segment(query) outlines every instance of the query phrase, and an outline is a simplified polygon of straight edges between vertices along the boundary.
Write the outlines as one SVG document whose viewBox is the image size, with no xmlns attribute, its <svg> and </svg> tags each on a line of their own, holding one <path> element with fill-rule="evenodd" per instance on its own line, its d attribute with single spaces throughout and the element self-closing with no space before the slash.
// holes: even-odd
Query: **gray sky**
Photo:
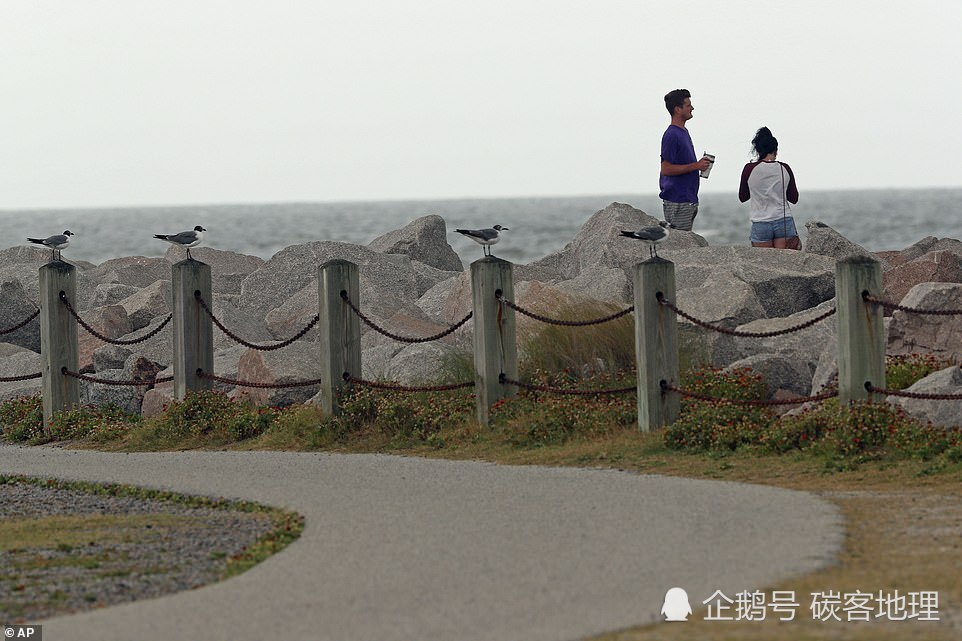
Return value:
<svg viewBox="0 0 962 641">
<path fill-rule="evenodd" d="M 698 152 L 714 152 L 718 160 L 702 191 L 734 192 L 756 128 L 767 124 L 780 141 L 780 158 L 793 166 L 801 189 L 962 186 L 961 173 L 950 160 L 962 146 L 962 87 L 955 70 L 962 58 L 962 3 L 955 0 L 898 2 L 823 0 L 796 2 L 597 0 L 520 0 L 300 1 L 264 0 L 1 0 L 0 5 L 0 115 L 0 208 L 520 196 L 657 192 L 660 136 L 669 122 L 662 98 L 670 88 L 690 88 L 696 115 L 689 125 Z"/>
</svg>

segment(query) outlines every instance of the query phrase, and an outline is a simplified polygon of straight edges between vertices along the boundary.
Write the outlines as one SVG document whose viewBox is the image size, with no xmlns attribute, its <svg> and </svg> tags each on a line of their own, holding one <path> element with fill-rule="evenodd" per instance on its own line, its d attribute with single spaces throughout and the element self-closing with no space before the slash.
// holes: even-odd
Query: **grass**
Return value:
<svg viewBox="0 0 962 641">
<path fill-rule="evenodd" d="M 62 591 L 48 591 L 32 577 L 38 573 L 63 572 L 64 581 L 72 584 L 97 583 L 103 580 L 123 581 L 132 575 L 165 574 L 175 569 L 173 559 L 155 558 L 147 565 L 113 545 L 138 546 L 166 538 L 176 530 L 189 532 L 206 526 L 200 517 L 189 514 L 160 513 L 124 515 L 98 514 L 71 514 L 37 517 L 8 517 L 0 522 L 0 548 L 6 571 L 0 579 L 0 618 L 17 622 L 41 612 L 44 617 L 74 611 L 77 606 L 70 603 Z M 298 538 L 303 528 L 303 518 L 295 513 L 254 503 L 151 490 L 128 485 L 62 481 L 29 477 L 0 475 L 0 484 L 32 484 L 47 488 L 66 489 L 100 495 L 127 497 L 188 507 L 227 510 L 251 513 L 270 520 L 271 529 L 236 555 L 212 553 L 210 559 L 220 565 L 220 580 L 234 576 L 276 553 Z M 109 605 L 101 602 L 103 594 L 85 600 L 89 607 Z M 122 598 L 122 588 L 109 598 Z"/>
<path fill-rule="evenodd" d="M 640 434 L 635 427 L 635 397 L 578 398 L 522 394 L 515 400 L 496 404 L 491 429 L 482 428 L 473 421 L 473 398 L 468 393 L 408 394 L 358 389 L 342 399 L 343 413 L 326 420 L 313 407 L 259 408 L 227 401 L 222 395 L 199 395 L 173 407 L 162 417 L 123 424 L 109 421 L 110 413 L 98 413 L 89 432 L 83 420 L 63 422 L 76 445 L 118 450 L 209 448 L 378 452 L 453 459 L 478 459 L 508 464 L 604 467 L 637 472 L 763 484 L 813 492 L 838 506 L 847 520 L 847 538 L 836 563 L 810 575 L 753 590 L 793 590 L 803 604 L 792 624 L 703 622 L 704 611 L 696 611 L 687 625 L 655 625 L 603 635 L 605 641 L 676 639 L 870 640 L 903 639 L 942 641 L 962 637 L 962 447 L 958 434 L 918 423 L 895 410 L 878 404 L 843 408 L 830 402 L 792 418 L 780 418 L 769 411 L 684 402 L 682 418 L 669 429 Z M 824 623 L 811 620 L 803 596 L 822 591 L 938 591 L 942 623 Z M 525 368 L 531 381 L 583 388 L 621 387 L 631 374 L 614 369 L 623 350 L 606 348 L 603 370 L 543 362 L 545 369 Z M 753 398 L 765 387 L 748 371 L 723 375 L 711 369 L 694 369 L 685 387 L 712 394 Z M 889 363 L 890 387 L 904 387 L 943 365 L 927 359 L 901 359 Z M 9 409 L 8 433 L 36 439 L 33 406 L 24 402 Z M 551 351 L 535 344 L 527 352 L 534 361 Z M 594 358 L 580 354 L 581 362 L 596 363 Z"/>
</svg>

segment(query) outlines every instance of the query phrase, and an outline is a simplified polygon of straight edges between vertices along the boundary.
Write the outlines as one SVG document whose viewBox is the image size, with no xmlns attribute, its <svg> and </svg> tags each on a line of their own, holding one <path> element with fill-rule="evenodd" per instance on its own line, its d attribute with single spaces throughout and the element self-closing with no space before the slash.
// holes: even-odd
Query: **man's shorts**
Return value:
<svg viewBox="0 0 962 641">
<path fill-rule="evenodd" d="M 777 238 L 784 238 L 793 237 L 798 235 L 793 218 L 791 215 L 771 221 L 752 222 L 750 237 L 750 241 L 754 243 L 771 242 Z"/>
<path fill-rule="evenodd" d="M 693 222 L 698 212 L 698 203 L 678 203 L 667 201 L 663 201 L 663 208 L 664 218 L 667 222 L 672 224 L 674 228 L 686 231 L 692 231 Z"/>
</svg>

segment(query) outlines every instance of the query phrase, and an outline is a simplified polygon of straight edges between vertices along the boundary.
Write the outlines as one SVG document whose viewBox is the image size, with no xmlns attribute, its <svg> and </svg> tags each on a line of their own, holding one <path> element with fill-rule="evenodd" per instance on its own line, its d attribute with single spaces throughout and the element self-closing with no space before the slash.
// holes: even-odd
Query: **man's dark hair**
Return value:
<svg viewBox="0 0 962 641">
<path fill-rule="evenodd" d="M 674 117 L 674 109 L 677 107 L 682 107 L 685 99 L 692 97 L 688 89 L 675 89 L 664 96 L 666 107 L 669 113 Z"/>
</svg>

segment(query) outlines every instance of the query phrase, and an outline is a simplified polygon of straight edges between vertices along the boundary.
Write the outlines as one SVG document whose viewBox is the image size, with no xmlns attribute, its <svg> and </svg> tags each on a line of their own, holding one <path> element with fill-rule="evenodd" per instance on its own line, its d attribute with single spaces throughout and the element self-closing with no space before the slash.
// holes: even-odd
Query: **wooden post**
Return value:
<svg viewBox="0 0 962 641">
<path fill-rule="evenodd" d="M 677 341 L 677 320 L 674 312 L 659 302 L 656 295 L 660 292 L 665 298 L 674 303 L 676 294 L 674 264 L 658 256 L 634 266 L 634 294 L 636 346 L 638 426 L 641 431 L 650 431 L 673 423 L 679 414 L 680 398 L 676 392 L 663 393 L 661 386 L 662 380 L 677 385 L 679 381 L 678 346 Z"/>
<path fill-rule="evenodd" d="M 882 277 L 881 262 L 869 257 L 852 257 L 836 263 L 836 299 L 838 343 L 839 397 L 841 404 L 857 400 L 870 400 L 881 399 L 880 395 L 870 394 L 865 387 L 866 381 L 879 388 L 885 388 L 885 335 L 882 306 L 863 301 L 863 291 L 874 297 L 881 297 L 882 287 Z"/>
<path fill-rule="evenodd" d="M 334 260 L 321 265 L 318 272 L 319 323 L 321 379 L 321 410 L 326 417 L 338 413 L 338 395 L 348 385 L 343 378 L 344 372 L 360 378 L 362 373 L 359 318 L 341 297 L 341 291 L 346 292 L 352 302 L 360 308 L 359 270 L 357 265 L 344 260 Z"/>
<path fill-rule="evenodd" d="M 500 291 L 504 299 L 513 300 L 513 264 L 490 255 L 471 264 L 474 334 L 473 338 L 474 352 L 477 419 L 485 427 L 489 426 L 489 410 L 494 403 L 503 398 L 514 398 L 518 390 L 513 386 L 502 384 L 499 379 L 503 372 L 507 378 L 517 380 L 518 374 L 515 312 L 497 300 L 496 293 Z"/>
<path fill-rule="evenodd" d="M 39 268 L 39 284 L 41 300 L 40 328 L 41 336 L 42 388 L 42 401 L 44 429 L 48 430 L 51 421 L 55 414 L 70 409 L 79 403 L 79 379 L 62 374 L 63 369 L 78 373 L 78 330 L 76 321 L 60 298 L 61 291 L 65 294 L 73 307 L 77 309 L 76 290 L 76 268 L 68 263 L 56 260 Z"/>
<path fill-rule="evenodd" d="M 201 306 L 194 296 L 197 291 L 212 310 L 213 302 L 211 282 L 211 269 L 209 265 L 191 259 L 175 263 L 172 268 L 174 390 L 176 400 L 183 400 L 189 392 L 197 392 L 212 388 L 212 381 L 197 376 L 197 369 L 213 374 L 213 324 L 210 316 Z"/>
</svg>

